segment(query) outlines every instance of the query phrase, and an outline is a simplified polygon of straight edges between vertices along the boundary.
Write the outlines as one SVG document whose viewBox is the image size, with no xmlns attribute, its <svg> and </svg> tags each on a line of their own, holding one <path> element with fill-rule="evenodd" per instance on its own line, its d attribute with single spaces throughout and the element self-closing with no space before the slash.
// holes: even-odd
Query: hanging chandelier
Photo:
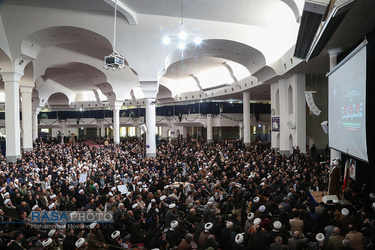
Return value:
<svg viewBox="0 0 375 250">
<path fill-rule="evenodd" d="M 114 71 L 117 69 L 121 69 L 125 68 L 125 62 L 124 57 L 117 53 L 115 49 L 116 43 L 116 27 L 117 21 L 116 23 L 117 11 L 117 0 L 115 0 L 115 4 L 114 21 L 114 27 L 113 46 L 113 52 L 109 56 L 105 56 L 104 61 L 105 63 L 104 67 L 107 71 L 110 67 Z"/>
<path fill-rule="evenodd" d="M 179 28 L 177 29 L 172 33 L 165 35 L 163 39 L 163 44 L 168 45 L 172 43 L 178 44 L 177 45 L 177 46 L 181 51 L 182 58 L 187 43 L 194 42 L 194 44 L 199 45 L 201 44 L 202 40 L 197 34 L 190 33 L 186 30 L 184 26 L 183 13 L 183 0 L 181 0 L 181 23 Z"/>
</svg>

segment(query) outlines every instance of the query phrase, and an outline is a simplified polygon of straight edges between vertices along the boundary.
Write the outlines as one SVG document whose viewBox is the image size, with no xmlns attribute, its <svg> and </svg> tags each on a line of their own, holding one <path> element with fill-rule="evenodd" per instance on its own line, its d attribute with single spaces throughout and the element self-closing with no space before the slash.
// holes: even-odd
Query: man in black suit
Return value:
<svg viewBox="0 0 375 250">
<path fill-rule="evenodd" d="M 257 225 L 255 226 L 256 230 L 255 232 L 251 234 L 250 239 L 250 248 L 253 249 L 261 250 L 265 250 L 269 249 L 270 243 L 267 233 L 263 232 L 262 227 L 259 225 Z"/>
<path fill-rule="evenodd" d="M 278 236 L 275 238 L 275 242 L 270 244 L 270 248 L 268 249 L 273 250 L 281 250 L 283 246 L 287 246 L 285 245 L 283 245 L 283 241 L 282 237 Z"/>
</svg>

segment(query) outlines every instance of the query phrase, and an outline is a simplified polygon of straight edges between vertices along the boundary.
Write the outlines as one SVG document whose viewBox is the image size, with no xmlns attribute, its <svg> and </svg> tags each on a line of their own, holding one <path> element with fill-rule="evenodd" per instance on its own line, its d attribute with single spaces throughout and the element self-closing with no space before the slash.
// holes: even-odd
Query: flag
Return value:
<svg viewBox="0 0 375 250">
<path fill-rule="evenodd" d="M 347 159 L 345 165 L 344 174 L 343 187 L 342 192 L 344 192 L 344 191 L 349 189 L 349 168 L 350 170 L 349 165 L 349 159 Z"/>
</svg>

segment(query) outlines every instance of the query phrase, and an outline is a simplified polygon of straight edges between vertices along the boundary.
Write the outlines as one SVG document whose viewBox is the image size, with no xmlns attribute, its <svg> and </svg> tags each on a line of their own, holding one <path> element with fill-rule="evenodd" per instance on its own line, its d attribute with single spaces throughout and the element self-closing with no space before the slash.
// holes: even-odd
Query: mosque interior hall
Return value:
<svg viewBox="0 0 375 250">
<path fill-rule="evenodd" d="M 375 0 L 53 0 L 0 0 L 0 249 L 257 249 L 375 249 L 375 141 L 372 112 L 375 99 Z"/>
<path fill-rule="evenodd" d="M 375 0 L 294 0 L 240 1 L 220 0 L 213 1 L 191 0 L 70 0 L 60 1 L 38 0 L 2 0 L 0 4 L 0 142 L 2 153 L 8 162 L 14 162 L 21 157 L 22 152 L 31 151 L 36 141 L 54 141 L 58 143 L 105 138 L 118 145 L 126 137 L 145 141 L 145 157 L 156 157 L 158 140 L 200 140 L 212 143 L 227 141 L 242 141 L 248 148 L 261 143 L 288 157 L 297 146 L 301 152 L 312 158 L 329 153 L 331 159 L 353 159 L 357 161 L 357 171 L 363 167 L 362 177 L 366 175 L 372 160 L 373 141 L 370 136 L 371 130 L 367 108 L 371 106 L 374 75 L 374 54 Z"/>
</svg>

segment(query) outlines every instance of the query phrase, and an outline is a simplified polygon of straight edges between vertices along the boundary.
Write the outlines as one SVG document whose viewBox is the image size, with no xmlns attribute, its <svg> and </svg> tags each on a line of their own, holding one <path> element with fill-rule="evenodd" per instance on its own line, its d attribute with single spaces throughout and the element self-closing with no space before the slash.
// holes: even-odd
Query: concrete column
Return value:
<svg viewBox="0 0 375 250">
<path fill-rule="evenodd" d="M 250 97 L 250 92 L 243 92 L 243 132 L 243 136 L 244 140 L 243 141 L 245 145 L 246 146 L 250 146 L 251 142 L 250 135 Z"/>
<path fill-rule="evenodd" d="M 21 158 L 20 133 L 20 119 L 19 112 L 20 114 L 19 103 L 19 86 L 20 78 L 24 75 L 19 73 L 13 72 L 3 73 L 2 74 L 4 84 L 5 100 L 5 119 L 6 141 L 6 158 L 8 162 L 16 162 L 17 158 Z"/>
<path fill-rule="evenodd" d="M 99 137 L 100 137 L 100 129 L 101 128 L 97 127 L 97 131 L 96 136 Z"/>
<path fill-rule="evenodd" d="M 177 138 L 177 132 L 176 134 L 177 129 L 174 123 L 173 122 L 172 120 L 169 128 L 170 132 L 170 137 L 173 141 L 174 140 Z"/>
<path fill-rule="evenodd" d="M 102 120 L 101 125 L 100 135 L 103 139 L 105 136 L 105 132 L 106 132 L 105 128 L 104 123 Z"/>
<path fill-rule="evenodd" d="M 140 125 L 139 123 L 136 127 L 135 125 L 137 132 L 137 138 L 140 139 L 141 139 L 142 135 L 142 131 L 141 130 Z"/>
<path fill-rule="evenodd" d="M 287 100 L 288 92 L 288 83 L 286 79 L 283 79 L 279 80 L 279 96 L 280 100 L 279 104 L 280 116 L 280 129 L 279 127 L 280 135 L 280 146 L 279 144 L 280 153 L 283 154 L 290 155 L 290 150 L 293 145 L 289 145 L 289 142 L 290 130 L 288 127 L 287 123 L 289 119 L 288 110 L 288 104 Z"/>
<path fill-rule="evenodd" d="M 114 144 L 119 144 L 120 142 L 120 115 L 119 117 L 121 106 L 122 106 L 122 102 L 115 102 L 113 106 L 113 134 Z"/>
<path fill-rule="evenodd" d="M 31 86 L 22 86 L 20 88 L 22 100 L 22 138 L 23 150 L 26 151 L 31 151 L 33 148 L 32 127 L 32 93 L 33 87 Z"/>
<path fill-rule="evenodd" d="M 300 73 L 302 74 L 296 74 L 293 79 L 294 83 L 295 93 L 295 101 L 293 104 L 295 111 L 295 132 L 296 144 L 299 148 L 301 153 L 306 153 L 306 110 L 305 89 L 306 91 L 305 74 Z"/>
<path fill-rule="evenodd" d="M 212 114 L 207 114 L 207 143 L 209 143 L 213 141 L 213 119 Z"/>
<path fill-rule="evenodd" d="M 267 126 L 265 125 L 261 125 L 262 134 L 264 135 L 264 140 L 267 141 L 267 133 L 266 135 L 267 131 Z"/>
<path fill-rule="evenodd" d="M 238 132 L 239 139 L 243 141 L 244 137 L 243 139 L 243 124 L 241 123 L 240 125 L 239 123 Z"/>
<path fill-rule="evenodd" d="M 197 138 L 201 138 L 202 134 L 202 127 L 197 127 Z"/>
<path fill-rule="evenodd" d="M 66 136 L 67 134 L 67 127 L 66 120 L 61 120 L 62 130 L 61 129 L 61 134 L 62 136 Z"/>
<path fill-rule="evenodd" d="M 223 139 L 222 132 L 222 127 L 220 127 L 222 126 L 218 127 L 218 136 L 219 140 L 222 140 Z"/>
<path fill-rule="evenodd" d="M 83 136 L 86 140 L 87 138 L 87 128 L 83 127 L 82 126 L 83 130 Z"/>
<path fill-rule="evenodd" d="M 146 157 L 155 157 L 156 155 L 156 141 L 155 137 L 156 133 L 156 114 L 155 103 L 155 99 L 150 98 L 145 100 L 146 106 L 146 124 L 147 128 L 146 137 Z"/>
<path fill-rule="evenodd" d="M 288 78 L 279 80 L 280 116 L 280 153 L 283 154 L 290 155 L 293 146 L 298 146 L 301 153 L 306 153 L 306 119 L 305 98 L 304 94 L 305 90 L 305 74 L 296 74 Z"/>
<path fill-rule="evenodd" d="M 61 144 L 64 144 L 64 137 L 67 136 L 67 127 L 66 120 L 61 120 L 62 129 L 61 132 Z"/>
<path fill-rule="evenodd" d="M 182 132 L 183 140 L 186 141 L 187 137 L 187 133 L 188 127 L 182 126 L 181 129 L 182 127 Z"/>
<path fill-rule="evenodd" d="M 284 99 L 281 96 L 281 92 L 286 93 L 286 90 L 281 90 L 282 87 L 285 80 L 283 79 L 278 82 L 270 85 L 271 99 L 271 122 L 270 126 L 272 130 L 270 139 L 271 141 L 271 148 L 275 150 L 275 151 L 279 151 L 280 150 L 281 140 L 281 113 L 283 113 L 286 106 L 286 104 L 280 101 Z M 282 109 L 281 105 L 285 105 L 283 107 L 284 109 Z"/>
<path fill-rule="evenodd" d="M 33 128 L 32 133 L 32 138 L 34 142 L 37 140 L 38 136 L 38 115 L 40 111 L 41 108 L 39 107 L 37 108 L 36 109 L 32 111 L 32 121 L 33 119 L 32 124 Z"/>
<path fill-rule="evenodd" d="M 162 129 L 162 138 L 168 138 L 168 126 L 163 126 Z"/>
</svg>

